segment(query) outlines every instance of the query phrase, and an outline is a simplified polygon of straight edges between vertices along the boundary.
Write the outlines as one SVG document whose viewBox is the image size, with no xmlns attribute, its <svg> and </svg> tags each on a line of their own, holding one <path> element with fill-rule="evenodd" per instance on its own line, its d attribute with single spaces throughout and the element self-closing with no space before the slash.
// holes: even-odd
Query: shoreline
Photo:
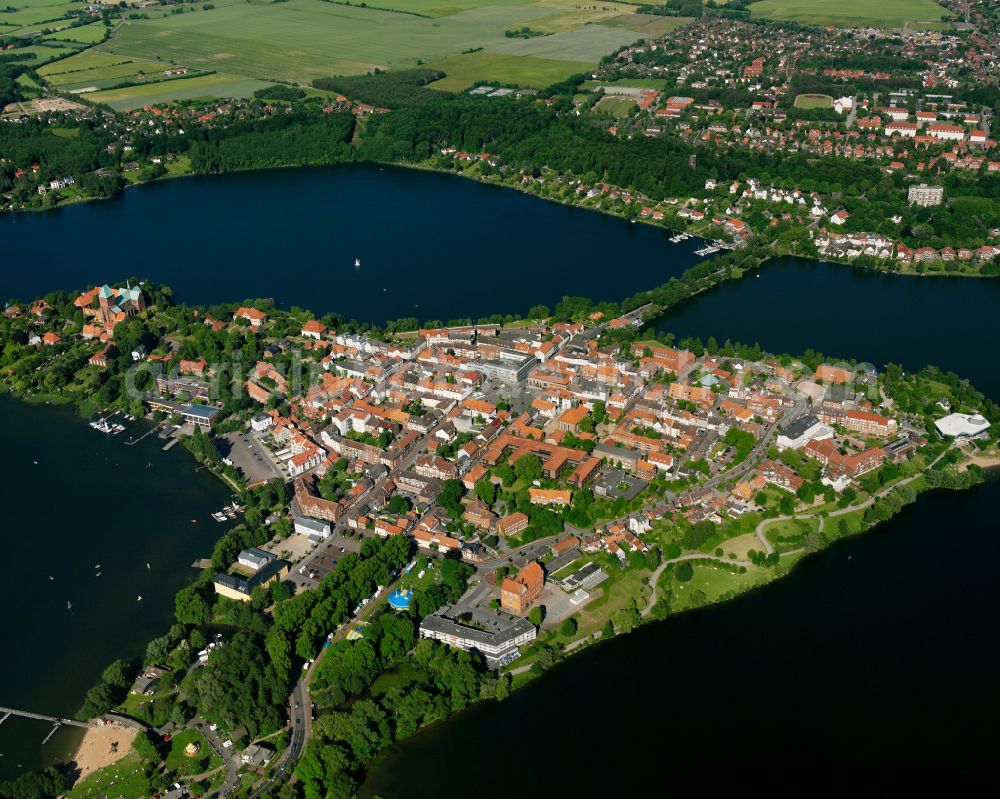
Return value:
<svg viewBox="0 0 1000 799">
<path fill-rule="evenodd" d="M 386 167 L 451 176 L 471 181 L 480 185 L 515 191 L 522 195 L 563 206 L 591 212 L 623 221 L 647 226 L 668 233 L 686 233 L 690 236 L 705 241 L 713 241 L 702 234 L 688 229 L 670 228 L 642 218 L 631 219 L 619 213 L 562 199 L 543 196 L 519 186 L 484 180 L 475 176 L 470 176 L 459 170 L 440 169 L 423 162 L 386 162 L 363 160 L 351 160 L 313 164 L 287 164 L 212 172 L 189 172 L 178 174 L 167 174 L 149 181 L 127 182 L 121 192 L 122 197 L 127 190 L 163 182 L 187 178 L 231 175 L 287 169 L 334 168 L 349 165 Z M 787 256 L 890 275 L 920 278 L 961 278 L 994 279 L 1000 278 L 1000 273 L 993 275 L 950 270 L 927 272 L 900 269 L 896 270 L 835 259 L 827 259 L 811 254 L 774 250 L 773 255 L 777 257 Z M 115 200 L 119 195 L 107 197 L 78 197 L 50 208 L 24 208 L 0 211 L 0 214 L 43 213 L 93 202 Z M 703 258 L 702 261 L 714 261 L 714 257 Z"/>
<path fill-rule="evenodd" d="M 85 730 L 83 737 L 73 754 L 69 762 L 75 773 L 75 786 L 91 774 L 115 764 L 130 754 L 132 744 L 138 733 L 137 729 L 115 725 L 108 725 L 100 727 L 91 727 Z"/>
</svg>

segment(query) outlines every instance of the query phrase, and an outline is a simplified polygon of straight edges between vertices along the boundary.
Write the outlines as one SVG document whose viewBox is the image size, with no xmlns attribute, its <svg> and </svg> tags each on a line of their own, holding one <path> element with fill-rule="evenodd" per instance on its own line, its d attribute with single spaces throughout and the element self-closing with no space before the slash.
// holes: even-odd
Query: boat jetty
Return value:
<svg viewBox="0 0 1000 799">
<path fill-rule="evenodd" d="M 136 418 L 120 411 L 114 411 L 106 416 L 102 416 L 89 422 L 89 426 L 98 431 L 110 435 L 116 435 L 124 431 L 127 428 L 119 421 L 119 417 L 131 420 Z"/>
<path fill-rule="evenodd" d="M 224 507 L 219 511 L 211 514 L 213 519 L 220 523 L 229 520 L 235 520 L 239 514 L 244 513 L 246 509 L 246 505 L 239 505 L 235 499 L 232 503 Z"/>
</svg>

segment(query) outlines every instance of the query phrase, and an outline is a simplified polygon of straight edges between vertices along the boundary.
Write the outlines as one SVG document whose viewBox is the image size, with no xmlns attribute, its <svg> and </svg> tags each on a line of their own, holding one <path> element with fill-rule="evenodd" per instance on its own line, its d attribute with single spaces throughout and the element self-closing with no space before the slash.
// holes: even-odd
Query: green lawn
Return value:
<svg viewBox="0 0 1000 799">
<path fill-rule="evenodd" d="M 593 590 L 603 590 L 604 595 L 585 605 L 578 615 L 578 631 L 574 638 L 580 638 L 603 629 L 606 622 L 618 611 L 628 606 L 629 603 L 634 597 L 641 611 L 645 606 L 645 601 L 642 597 L 643 590 L 650 573 L 648 569 L 626 569 L 621 571 L 612 570 L 608 579 Z"/>
<path fill-rule="evenodd" d="M 198 730 L 191 729 L 183 731 L 171 738 L 168 751 L 165 758 L 165 764 L 167 771 L 176 776 L 191 776 L 205 772 L 222 765 L 222 760 L 215 754 L 202 734 Z M 199 754 L 194 757 L 187 757 L 184 752 L 185 747 L 192 742 L 196 743 L 199 747 Z"/>
<path fill-rule="evenodd" d="M 672 585 L 674 598 L 672 605 L 673 610 L 681 610 L 701 604 L 693 599 L 696 591 L 701 591 L 705 596 L 705 603 L 716 602 L 731 592 L 740 593 L 767 581 L 770 577 L 760 569 L 750 568 L 743 574 L 733 573 L 724 568 L 706 564 L 693 565 L 693 576 L 690 581 L 682 583 L 674 580 Z"/>
<path fill-rule="evenodd" d="M 433 88 L 448 91 L 461 91 L 481 81 L 520 85 L 525 87 L 542 88 L 562 80 L 571 75 L 589 69 L 592 63 L 539 58 L 530 56 L 516 56 L 492 52 L 480 52 L 456 55 L 430 63 L 429 67 L 440 69 L 448 74 L 445 78 L 431 84 Z"/>
<path fill-rule="evenodd" d="M 802 538 L 809 533 L 818 530 L 819 522 L 816 517 L 776 521 L 764 527 L 764 534 L 778 551 L 797 548 L 802 545 Z"/>
<path fill-rule="evenodd" d="M 139 799 L 150 796 L 154 793 L 144 775 L 141 760 L 135 753 L 131 753 L 114 765 L 96 772 L 77 783 L 67 795 L 68 799 L 98 799 L 98 797 L 121 797 L 121 799 Z"/>
<path fill-rule="evenodd" d="M 761 0 L 748 7 L 754 17 L 790 21 L 804 24 L 865 25 L 880 27 L 898 27 L 909 21 L 940 21 L 942 16 L 952 16 L 951 12 L 931 0 L 883 0 L 877 3 L 870 0 L 840 0 L 836 4 L 822 0 Z"/>
</svg>

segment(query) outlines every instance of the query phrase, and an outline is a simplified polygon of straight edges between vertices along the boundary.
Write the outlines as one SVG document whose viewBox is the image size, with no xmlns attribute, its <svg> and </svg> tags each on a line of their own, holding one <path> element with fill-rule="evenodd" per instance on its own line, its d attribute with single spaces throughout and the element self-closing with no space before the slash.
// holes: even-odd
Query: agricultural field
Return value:
<svg viewBox="0 0 1000 799">
<path fill-rule="evenodd" d="M 41 64 L 47 63 L 53 59 L 62 57 L 66 54 L 74 52 L 75 48 L 66 43 L 54 42 L 50 45 L 36 44 L 4 51 L 6 55 L 21 54 L 29 54 L 33 57 L 17 62 L 26 66 L 36 67 Z"/>
<path fill-rule="evenodd" d="M 794 107 L 805 110 L 831 108 L 834 101 L 832 97 L 828 95 L 812 94 L 801 94 L 795 97 Z"/>
<path fill-rule="evenodd" d="M 692 21 L 692 18 L 651 15 L 636 13 L 627 13 L 623 15 L 603 20 L 603 24 L 612 27 L 626 28 L 649 38 L 658 38 Z"/>
<path fill-rule="evenodd" d="M 482 51 L 474 53 L 457 55 L 431 63 L 426 66 L 445 71 L 448 76 L 430 85 L 434 89 L 458 92 L 470 87 L 478 81 L 519 84 L 527 86 L 544 87 L 592 67 L 592 63 L 511 55 Z"/>
<path fill-rule="evenodd" d="M 192 77 L 93 92 L 86 94 L 87 99 L 94 102 L 106 104 L 117 110 L 130 110 L 147 105 L 166 103 L 176 100 L 187 100 L 199 98 L 225 97 L 236 98 L 251 97 L 254 91 L 269 85 L 267 82 L 220 73 Z"/>
<path fill-rule="evenodd" d="M 527 39 L 512 39 L 501 45 L 491 48 L 495 52 L 524 56 L 533 56 L 561 60 L 568 60 L 595 63 L 602 57 L 624 45 L 634 42 L 637 38 L 635 32 L 622 28 L 613 28 L 597 24 L 591 24 L 576 30 L 558 33 L 552 35 Z"/>
<path fill-rule="evenodd" d="M 835 4 L 822 0 L 761 0 L 748 7 L 754 17 L 821 25 L 829 24 L 846 26 L 857 25 L 891 28 L 900 27 L 909 22 L 939 22 L 943 16 L 953 16 L 950 11 L 931 0 L 884 0 L 876 3 L 869 0 L 841 0 Z"/>
<path fill-rule="evenodd" d="M 65 20 L 71 11 L 79 11 L 82 7 L 80 3 L 70 3 L 65 0 L 6 0 L 1 8 L 13 7 L 14 11 L 0 10 L 0 34 L 10 34 L 19 35 L 59 26 L 59 20 Z"/>
<path fill-rule="evenodd" d="M 248 78 L 306 83 L 318 77 L 365 73 L 377 68 L 389 69 L 447 62 L 456 72 L 442 88 L 461 89 L 479 80 L 542 86 L 596 64 L 601 57 L 638 37 L 636 31 L 617 22 L 609 27 L 600 21 L 627 19 L 630 6 L 617 3 L 591 7 L 574 0 L 388 0 L 377 9 L 315 0 L 291 0 L 281 3 L 218 1 L 214 9 L 156 16 L 153 7 L 150 19 L 129 20 L 98 50 L 115 55 L 181 64 L 193 69 L 214 70 Z M 525 26 L 552 34 L 527 40 L 507 38 L 504 32 Z M 411 11 L 401 14 L 382 7 Z M 562 67 L 544 61 L 568 62 Z"/>
<path fill-rule="evenodd" d="M 56 40 L 74 42 L 90 45 L 96 44 L 104 40 L 108 28 L 102 23 L 99 22 L 71 28 L 67 28 L 41 37 L 46 40 Z"/>
<path fill-rule="evenodd" d="M 433 17 L 441 17 L 480 7 L 484 5 L 507 6 L 521 6 L 533 4 L 537 0 L 492 0 L 488 4 L 482 0 L 381 0 L 373 1 L 370 5 L 383 9 L 392 10 L 417 15 Z M 345 0 L 332 0 L 342 4 Z"/>
<path fill-rule="evenodd" d="M 154 81 L 162 79 L 162 74 L 167 65 L 155 62 L 110 55 L 90 50 L 47 65 L 39 69 L 39 74 L 43 77 L 55 88 L 63 92 L 80 93 L 86 90 L 108 89 L 126 82 Z M 139 78 L 140 73 L 146 78 Z"/>
</svg>

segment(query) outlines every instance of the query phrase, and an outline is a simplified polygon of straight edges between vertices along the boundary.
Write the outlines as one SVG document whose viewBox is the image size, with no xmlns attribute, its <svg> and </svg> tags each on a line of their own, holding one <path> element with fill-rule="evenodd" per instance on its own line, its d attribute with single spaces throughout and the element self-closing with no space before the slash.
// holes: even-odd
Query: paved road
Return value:
<svg viewBox="0 0 1000 799">
<path fill-rule="evenodd" d="M 208 795 L 211 796 L 226 797 L 240 785 L 239 769 L 242 765 L 240 758 L 235 754 L 234 747 L 224 748 L 223 741 L 217 731 L 211 730 L 209 726 L 201 723 L 194 725 L 207 740 L 217 756 L 221 758 L 226 769 L 227 775 L 223 785 Z"/>
<path fill-rule="evenodd" d="M 832 518 L 868 508 L 877 499 L 883 497 L 899 486 L 908 484 L 922 475 L 926 469 L 919 473 L 895 483 L 887 487 L 860 503 L 828 513 L 826 518 Z M 785 521 L 795 519 L 805 519 L 812 518 L 817 514 L 807 514 L 778 516 L 761 521 L 754 532 L 764 548 L 768 556 L 775 550 L 764 533 L 765 526 L 774 522 Z M 925 468 L 933 466 L 950 451 L 952 447 L 948 447 Z M 826 519 L 820 515 L 820 530 L 824 530 Z"/>
<path fill-rule="evenodd" d="M 256 799 L 287 778 L 294 769 L 296 763 L 304 750 L 306 742 L 309 736 L 311 724 L 311 708 L 307 703 L 308 695 L 304 676 L 296 685 L 292 695 L 290 712 L 291 724 L 291 739 L 288 747 L 283 753 L 278 762 L 278 766 L 271 777 L 253 791 L 250 795 L 251 799 Z M 298 702 L 298 708 L 294 707 Z"/>
</svg>

